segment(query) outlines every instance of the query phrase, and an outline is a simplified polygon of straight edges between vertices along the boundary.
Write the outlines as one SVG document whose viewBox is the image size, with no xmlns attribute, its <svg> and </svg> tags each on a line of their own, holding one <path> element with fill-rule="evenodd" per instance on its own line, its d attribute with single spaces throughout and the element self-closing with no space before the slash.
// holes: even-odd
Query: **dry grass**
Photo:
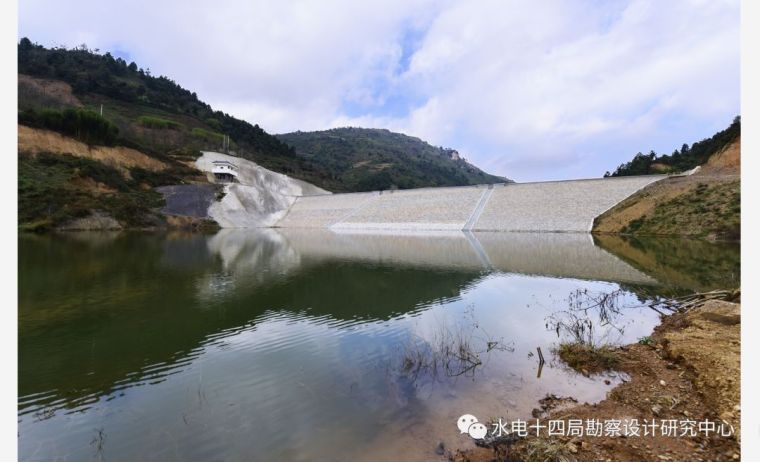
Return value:
<svg viewBox="0 0 760 462">
<path fill-rule="evenodd" d="M 576 458 L 567 444 L 554 440 L 539 438 L 531 440 L 526 446 L 525 451 L 525 458 L 526 462 L 576 462 Z"/>
<path fill-rule="evenodd" d="M 596 346 L 588 344 L 578 343 L 561 343 L 555 350 L 555 354 L 557 354 L 561 360 L 574 370 L 588 374 L 618 368 L 620 361 L 620 355 L 617 348 L 609 346 Z"/>
<path fill-rule="evenodd" d="M 137 167 L 150 171 L 159 171 L 165 169 L 166 165 L 160 161 L 134 149 L 122 146 L 107 147 L 103 146 L 91 146 L 69 137 L 47 130 L 32 128 L 18 124 L 18 152 L 34 155 L 43 152 L 58 154 L 68 154 L 97 161 L 115 168 L 123 173 L 128 178 L 130 168 Z"/>
</svg>

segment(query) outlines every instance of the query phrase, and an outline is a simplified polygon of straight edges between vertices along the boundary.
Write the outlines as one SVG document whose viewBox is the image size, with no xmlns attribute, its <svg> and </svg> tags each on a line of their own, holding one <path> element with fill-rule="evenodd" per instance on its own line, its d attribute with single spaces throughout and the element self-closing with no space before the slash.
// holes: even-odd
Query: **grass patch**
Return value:
<svg viewBox="0 0 760 462">
<path fill-rule="evenodd" d="M 138 118 L 138 123 L 143 126 L 147 128 L 156 129 L 161 129 L 180 130 L 185 126 L 180 123 L 170 120 L 152 116 L 142 116 Z"/>
<path fill-rule="evenodd" d="M 579 372 L 592 373 L 614 369 L 620 364 L 620 356 L 617 349 L 608 345 L 600 346 L 596 346 L 585 343 L 571 342 L 560 343 L 555 350 L 560 359 L 573 369 Z"/>
<path fill-rule="evenodd" d="M 207 141 L 220 141 L 223 139 L 223 135 L 219 133 L 211 131 L 201 128 L 196 127 L 191 130 L 192 135 L 197 136 L 195 137 L 201 138 Z"/>
<path fill-rule="evenodd" d="M 632 220 L 627 225 L 622 227 L 621 232 L 626 234 L 643 235 L 684 235 L 696 237 L 706 237 L 711 236 L 719 239 L 738 240 L 740 236 L 741 209 L 740 186 L 739 180 L 712 184 L 700 183 L 677 197 L 657 203 L 653 210 L 645 215 Z"/>
</svg>

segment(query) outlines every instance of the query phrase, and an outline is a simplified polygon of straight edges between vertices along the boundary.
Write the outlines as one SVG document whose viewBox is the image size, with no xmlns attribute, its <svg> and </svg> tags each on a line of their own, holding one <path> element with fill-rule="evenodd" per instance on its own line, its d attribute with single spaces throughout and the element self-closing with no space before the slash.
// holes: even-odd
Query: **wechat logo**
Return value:
<svg viewBox="0 0 760 462">
<path fill-rule="evenodd" d="M 457 419 L 457 426 L 461 433 L 467 433 L 474 439 L 483 439 L 487 433 L 487 427 L 483 424 L 478 422 L 478 419 L 474 416 L 470 414 L 464 414 Z"/>
</svg>

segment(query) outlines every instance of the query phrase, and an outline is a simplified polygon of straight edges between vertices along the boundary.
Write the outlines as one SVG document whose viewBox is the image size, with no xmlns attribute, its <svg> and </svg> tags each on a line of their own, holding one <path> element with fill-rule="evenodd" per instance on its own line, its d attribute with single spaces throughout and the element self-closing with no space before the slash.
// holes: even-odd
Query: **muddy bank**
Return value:
<svg viewBox="0 0 760 462">
<path fill-rule="evenodd" d="M 568 407 L 568 400 L 549 399 L 533 412 L 541 421 L 581 419 L 585 427 L 587 420 L 634 422 L 658 422 L 658 428 L 654 435 L 644 435 L 643 424 L 640 436 L 621 435 L 607 436 L 548 436 L 544 433 L 538 438 L 533 431 L 525 438 L 515 438 L 487 447 L 453 454 L 449 459 L 460 462 L 504 460 L 527 461 L 651 461 L 707 461 L 738 460 L 740 456 L 740 307 L 738 296 L 733 302 L 710 300 L 686 312 L 666 317 L 650 336 L 637 343 L 619 348 L 619 370 L 627 373 L 631 378 L 609 392 L 606 399 L 596 404 L 584 404 Z M 733 429 L 733 436 L 698 431 L 699 423 L 704 421 L 715 422 L 726 430 Z M 661 428 L 663 420 L 668 425 L 673 421 L 677 422 L 676 436 L 663 435 Z M 679 436 L 692 424 L 682 422 L 695 422 L 695 436 Z"/>
</svg>

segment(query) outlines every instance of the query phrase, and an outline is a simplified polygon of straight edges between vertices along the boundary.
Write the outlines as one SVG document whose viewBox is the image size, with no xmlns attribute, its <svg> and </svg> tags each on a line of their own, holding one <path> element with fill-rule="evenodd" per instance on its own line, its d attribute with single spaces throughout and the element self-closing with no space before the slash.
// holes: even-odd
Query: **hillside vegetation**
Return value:
<svg viewBox="0 0 760 462">
<path fill-rule="evenodd" d="M 711 156 L 739 138 L 741 131 L 741 121 L 738 115 L 727 129 L 718 132 L 710 138 L 696 142 L 691 145 L 683 144 L 680 150 L 676 149 L 669 155 L 658 154 L 653 150 L 648 154 L 637 153 L 632 160 L 617 167 L 614 172 L 606 172 L 604 176 L 622 176 L 680 172 L 686 171 L 706 163 Z"/>
<path fill-rule="evenodd" d="M 297 153 L 315 164 L 320 165 L 329 173 L 325 181 L 326 188 L 335 191 L 364 191 L 390 189 L 404 189 L 431 186 L 450 186 L 508 182 L 505 178 L 489 175 L 460 157 L 457 150 L 435 147 L 417 138 L 381 129 L 371 129 L 347 127 L 315 132 L 299 132 L 277 135 L 284 142 L 295 147 Z"/>
<path fill-rule="evenodd" d="M 94 215 L 109 217 L 117 221 L 121 227 L 138 228 L 152 228 L 166 226 L 165 218 L 156 210 L 164 204 L 161 195 L 153 190 L 155 186 L 205 180 L 196 170 L 176 161 L 163 162 L 134 149 L 122 146 L 92 146 L 56 132 L 19 125 L 18 184 L 19 225 L 22 230 L 38 231 L 71 226 Z"/>
<path fill-rule="evenodd" d="M 740 169 L 740 138 L 736 138 L 733 142 L 710 155 L 698 173 L 688 176 L 668 178 L 650 185 L 623 201 L 595 220 L 594 233 L 615 233 L 635 235 L 673 235 L 737 241 L 740 237 L 741 218 Z"/>
<path fill-rule="evenodd" d="M 328 190 L 341 191 L 428 186 L 461 185 L 505 180 L 486 174 L 466 162 L 454 159 L 444 150 L 430 146 L 417 139 L 400 135 L 373 137 L 373 148 L 366 142 L 350 141 L 357 152 L 346 152 L 345 141 L 337 137 L 320 137 L 319 150 L 307 149 L 302 137 L 274 137 L 258 126 L 213 109 L 196 95 L 165 76 L 153 76 L 150 71 L 110 54 L 88 49 L 85 45 L 72 49 L 58 48 L 48 49 L 23 38 L 18 45 L 19 99 L 19 122 L 28 126 L 53 130 L 90 144 L 120 145 L 130 147 L 168 163 L 175 161 L 186 162 L 196 158 L 201 150 L 223 151 L 226 145 L 230 153 L 251 160 L 268 169 L 307 181 Z"/>
<path fill-rule="evenodd" d="M 91 145 L 104 145 L 111 146 L 116 143 L 119 130 L 116 126 L 94 111 L 78 108 L 67 108 L 62 110 L 48 109 L 35 110 L 34 108 L 29 108 L 18 114 L 19 123 L 30 127 L 47 129 L 67 135 Z"/>
<path fill-rule="evenodd" d="M 149 189 L 141 188 L 139 179 L 127 179 L 115 168 L 94 160 L 68 155 L 42 153 L 35 156 L 20 156 L 18 169 L 19 193 L 19 225 L 22 230 L 37 231 L 62 226 L 75 220 L 85 218 L 96 212 L 106 214 L 127 227 L 153 227 L 161 220 L 152 209 L 162 206 L 163 200 L 160 194 Z"/>
</svg>

